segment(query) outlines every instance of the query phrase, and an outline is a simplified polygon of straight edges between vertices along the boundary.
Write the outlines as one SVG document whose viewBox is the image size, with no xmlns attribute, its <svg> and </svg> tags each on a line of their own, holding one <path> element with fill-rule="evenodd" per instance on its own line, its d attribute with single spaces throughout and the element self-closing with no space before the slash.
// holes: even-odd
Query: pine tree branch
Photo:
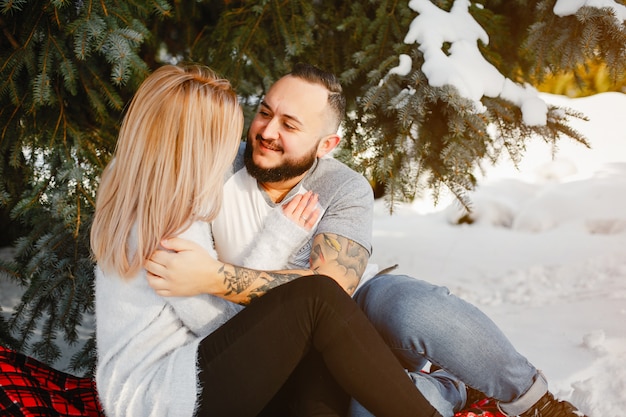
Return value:
<svg viewBox="0 0 626 417">
<path fill-rule="evenodd" d="M 2 28 L 2 31 L 5 36 L 13 48 L 14 49 L 19 49 L 20 45 L 19 44 L 8 29 L 2 17 L 0 17 L 0 28 Z"/>
<path fill-rule="evenodd" d="M 248 49 L 252 39 L 255 33 L 259 28 L 266 10 L 268 4 L 264 4 L 262 8 L 258 15 L 257 19 L 255 20 L 254 24 L 245 40 L 243 45 L 241 51 L 243 55 L 252 55 Z"/>
</svg>

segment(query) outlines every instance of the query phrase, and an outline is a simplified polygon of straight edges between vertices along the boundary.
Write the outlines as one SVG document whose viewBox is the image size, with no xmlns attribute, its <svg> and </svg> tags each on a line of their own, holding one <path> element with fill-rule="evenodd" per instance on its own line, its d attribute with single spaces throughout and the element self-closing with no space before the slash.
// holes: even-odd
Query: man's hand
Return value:
<svg viewBox="0 0 626 417">
<path fill-rule="evenodd" d="M 164 296 L 192 296 L 204 293 L 220 295 L 224 292 L 223 277 L 219 272 L 225 265 L 215 259 L 201 246 L 185 239 L 173 238 L 161 241 L 161 243 L 165 250 L 156 250 L 145 263 L 148 282 L 157 294 Z"/>
</svg>

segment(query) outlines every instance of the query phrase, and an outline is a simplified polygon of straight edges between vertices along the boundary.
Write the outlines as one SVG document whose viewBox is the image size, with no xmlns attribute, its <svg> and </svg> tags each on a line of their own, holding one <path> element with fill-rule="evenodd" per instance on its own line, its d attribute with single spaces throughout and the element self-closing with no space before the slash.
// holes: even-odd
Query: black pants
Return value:
<svg viewBox="0 0 626 417">
<path fill-rule="evenodd" d="M 303 277 L 274 289 L 254 302 L 200 343 L 198 357 L 202 388 L 197 416 L 236 417 L 271 415 L 268 411 L 280 408 L 284 401 L 297 403 L 295 415 L 314 415 L 345 416 L 345 400 L 334 381 L 350 396 L 355 398 L 377 416 L 441 417 L 415 387 L 400 364 L 354 301 L 330 278 L 319 276 Z M 314 371 L 318 359 L 325 364 L 326 370 Z M 315 389 L 306 390 L 308 376 Z M 298 398 L 289 397 L 295 392 Z"/>
</svg>

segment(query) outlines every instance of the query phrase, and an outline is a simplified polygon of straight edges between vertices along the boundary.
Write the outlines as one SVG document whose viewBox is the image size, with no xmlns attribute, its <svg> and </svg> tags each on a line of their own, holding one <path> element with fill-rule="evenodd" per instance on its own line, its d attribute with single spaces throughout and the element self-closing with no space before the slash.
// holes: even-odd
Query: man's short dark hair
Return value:
<svg viewBox="0 0 626 417">
<path fill-rule="evenodd" d="M 336 119 L 336 124 L 335 129 L 338 129 L 339 125 L 345 116 L 346 102 L 342 87 L 337 77 L 332 73 L 321 69 L 313 65 L 306 63 L 297 63 L 293 68 L 289 75 L 296 77 L 315 84 L 319 84 L 325 87 L 329 91 L 328 103 Z"/>
</svg>

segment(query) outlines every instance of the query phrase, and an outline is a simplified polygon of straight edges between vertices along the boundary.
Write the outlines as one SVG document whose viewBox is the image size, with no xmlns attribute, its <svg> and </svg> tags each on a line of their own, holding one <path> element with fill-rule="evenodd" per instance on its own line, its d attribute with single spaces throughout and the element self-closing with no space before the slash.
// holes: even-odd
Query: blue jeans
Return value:
<svg viewBox="0 0 626 417">
<path fill-rule="evenodd" d="M 466 404 L 465 384 L 474 388 L 499 401 L 502 409 L 510 415 L 517 415 L 528 409 L 547 392 L 547 384 L 542 374 L 519 353 L 491 319 L 474 306 L 450 293 L 447 288 L 430 284 L 407 275 L 379 275 L 367 282 L 355 293 L 354 298 L 409 373 L 417 386 L 432 404 L 443 416 L 451 416 Z M 431 375 L 419 372 L 429 362 L 436 365 L 446 372 Z M 353 400 L 351 417 L 372 416 Z"/>
</svg>

